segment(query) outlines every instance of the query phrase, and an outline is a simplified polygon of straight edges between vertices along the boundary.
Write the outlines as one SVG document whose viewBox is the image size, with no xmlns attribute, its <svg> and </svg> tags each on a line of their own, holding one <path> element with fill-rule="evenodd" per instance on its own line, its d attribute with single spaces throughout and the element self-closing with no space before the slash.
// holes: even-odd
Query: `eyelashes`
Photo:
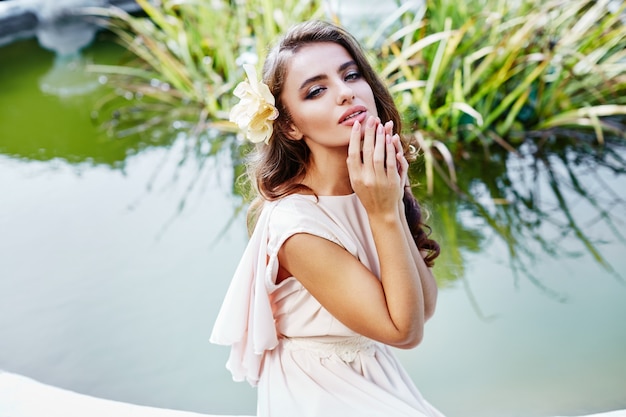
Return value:
<svg viewBox="0 0 626 417">
<path fill-rule="evenodd" d="M 323 85 L 316 85 L 307 90 L 305 95 L 305 99 L 308 100 L 313 99 L 321 95 L 328 88 Z M 345 82 L 349 82 L 358 80 L 362 79 L 362 75 L 359 71 L 355 70 L 350 70 L 344 75 L 343 80 Z"/>
<path fill-rule="evenodd" d="M 325 87 L 314 87 L 309 90 L 308 91 L 305 97 L 305 99 L 312 99 L 320 95 L 322 91 L 326 89 Z"/>
<path fill-rule="evenodd" d="M 361 79 L 362 77 L 361 73 L 358 71 L 354 70 L 349 72 L 348 72 L 345 77 L 346 82 L 347 81 Z"/>
</svg>

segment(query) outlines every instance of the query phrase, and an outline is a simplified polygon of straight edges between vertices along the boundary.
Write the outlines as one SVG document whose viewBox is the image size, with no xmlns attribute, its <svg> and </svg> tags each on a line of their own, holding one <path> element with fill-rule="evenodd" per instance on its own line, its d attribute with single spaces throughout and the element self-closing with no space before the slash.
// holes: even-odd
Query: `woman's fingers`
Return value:
<svg viewBox="0 0 626 417">
<path fill-rule="evenodd" d="M 378 118 L 369 117 L 362 126 L 358 121 L 353 125 L 348 150 L 348 167 L 353 185 L 371 187 L 388 187 L 392 184 L 404 185 L 408 168 L 408 163 L 404 157 L 399 135 L 393 133 L 393 122 L 389 121 L 383 125 Z M 393 166 L 397 169 L 387 169 Z"/>
<path fill-rule="evenodd" d="M 386 163 L 385 159 L 386 149 L 386 136 L 384 127 L 379 123 L 376 128 L 376 132 L 375 145 L 373 157 L 373 166 L 374 170 L 377 175 L 385 175 Z"/>
<path fill-rule="evenodd" d="M 348 168 L 351 169 L 355 168 L 362 163 L 361 148 L 361 125 L 359 121 L 355 121 L 354 125 L 352 127 L 348 149 L 348 159 L 347 157 Z"/>
<path fill-rule="evenodd" d="M 399 135 L 393 135 L 392 141 L 394 145 L 396 164 L 400 178 L 402 186 L 408 185 L 408 167 L 409 165 L 404 153 Z"/>
<path fill-rule="evenodd" d="M 368 167 L 372 167 L 372 161 L 374 153 L 376 136 L 377 128 L 377 122 L 375 117 L 370 116 L 365 122 L 363 129 L 362 156 L 363 164 Z"/>
<path fill-rule="evenodd" d="M 392 168 L 397 166 L 397 157 L 396 148 L 393 139 L 391 135 L 387 134 L 385 142 L 386 148 L 386 162 L 385 160 L 386 167 L 390 168 L 387 173 L 389 177 L 393 178 L 397 176 L 398 171 Z"/>
<path fill-rule="evenodd" d="M 393 130 L 394 124 L 392 120 L 390 120 L 385 123 L 384 127 L 386 135 L 392 136 L 393 134 Z"/>
</svg>

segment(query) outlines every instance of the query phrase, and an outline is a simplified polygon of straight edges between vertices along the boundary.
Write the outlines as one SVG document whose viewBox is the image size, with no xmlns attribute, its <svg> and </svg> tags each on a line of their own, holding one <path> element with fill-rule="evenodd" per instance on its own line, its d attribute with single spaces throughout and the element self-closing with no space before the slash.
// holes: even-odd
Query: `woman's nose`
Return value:
<svg viewBox="0 0 626 417">
<path fill-rule="evenodd" d="M 340 104 L 351 103 L 355 97 L 352 88 L 348 85 L 344 83 L 341 83 L 340 86 L 338 97 L 338 104 Z"/>
</svg>

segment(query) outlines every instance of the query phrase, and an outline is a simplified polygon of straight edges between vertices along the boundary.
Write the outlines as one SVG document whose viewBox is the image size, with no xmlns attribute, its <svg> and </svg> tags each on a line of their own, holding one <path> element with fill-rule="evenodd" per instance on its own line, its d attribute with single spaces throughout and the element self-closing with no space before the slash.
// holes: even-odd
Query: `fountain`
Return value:
<svg viewBox="0 0 626 417">
<path fill-rule="evenodd" d="M 81 8 L 97 6 L 102 7 L 115 6 L 134 13 L 140 9 L 138 4 L 133 0 L 61 0 L 52 2 L 48 0 L 0 0 L 0 46 L 24 39 L 36 37 L 40 46 L 55 53 L 54 63 L 50 71 L 39 79 L 40 90 L 46 93 L 62 97 L 86 94 L 99 86 L 96 75 L 83 71 L 86 63 L 80 52 L 85 47 L 91 44 L 99 27 L 78 13 Z"/>
<path fill-rule="evenodd" d="M 76 11 L 83 7 L 96 6 L 115 6 L 130 12 L 134 12 L 140 9 L 138 4 L 133 0 L 59 0 L 54 2 L 47 0 L 5 0 L 0 2 L 0 46 L 22 39 L 36 37 L 41 45 L 46 48 L 62 54 L 76 51 L 90 43 L 97 28 L 80 18 L 76 16 Z"/>
<path fill-rule="evenodd" d="M 116 5 L 130 11 L 137 7 L 133 1 L 95 0 L 0 0 L 0 46 L 21 39 L 36 37 L 41 46 L 57 53 L 53 69 L 40 79 L 40 86 L 44 91 L 59 95 L 77 94 L 78 89 L 72 88 L 55 77 L 63 72 L 56 73 L 54 68 L 59 67 L 71 69 L 80 57 L 80 51 L 91 42 L 97 29 L 76 17 L 75 12 L 79 7 L 90 6 Z M 0 370 L 0 417 L 49 417 L 56 416 L 71 417 L 94 416 L 141 417 L 210 417 L 208 415 L 136 405 L 98 398 L 51 386 L 23 376 Z M 347 7 L 348 0 L 344 0 L 338 12 L 347 14 L 356 22 L 353 31 L 358 32 L 360 21 L 365 29 L 370 25 L 371 9 L 352 7 Z M 626 410 L 598 414 L 597 417 L 625 417 Z M 387 10 L 393 2 L 379 4 Z M 353 4 L 358 5 L 358 0 L 349 0 Z M 377 16 L 385 15 L 377 9 Z M 74 69 L 74 75 L 82 72 Z"/>
</svg>

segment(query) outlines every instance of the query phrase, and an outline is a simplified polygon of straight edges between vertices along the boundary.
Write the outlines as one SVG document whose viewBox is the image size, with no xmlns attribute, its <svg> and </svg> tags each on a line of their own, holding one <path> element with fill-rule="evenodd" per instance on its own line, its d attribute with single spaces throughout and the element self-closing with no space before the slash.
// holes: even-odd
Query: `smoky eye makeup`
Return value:
<svg viewBox="0 0 626 417">
<path fill-rule="evenodd" d="M 322 85 L 316 85 L 313 83 L 322 82 L 328 79 L 328 76 L 324 74 L 319 74 L 305 80 L 300 86 L 299 90 L 304 91 L 303 98 L 306 100 L 313 99 L 321 94 L 327 88 Z M 357 80 L 363 77 L 355 61 L 350 60 L 340 65 L 337 70 L 337 73 L 341 75 L 344 80 L 348 81 Z"/>
<path fill-rule="evenodd" d="M 307 99 L 311 99 L 316 97 L 320 95 L 325 88 L 320 86 L 315 86 L 307 90 L 307 91 L 304 98 Z"/>
<path fill-rule="evenodd" d="M 349 81 L 354 80 L 356 80 L 362 78 L 362 76 L 359 70 L 355 68 L 355 69 L 349 71 L 345 74 L 344 78 Z"/>
</svg>

